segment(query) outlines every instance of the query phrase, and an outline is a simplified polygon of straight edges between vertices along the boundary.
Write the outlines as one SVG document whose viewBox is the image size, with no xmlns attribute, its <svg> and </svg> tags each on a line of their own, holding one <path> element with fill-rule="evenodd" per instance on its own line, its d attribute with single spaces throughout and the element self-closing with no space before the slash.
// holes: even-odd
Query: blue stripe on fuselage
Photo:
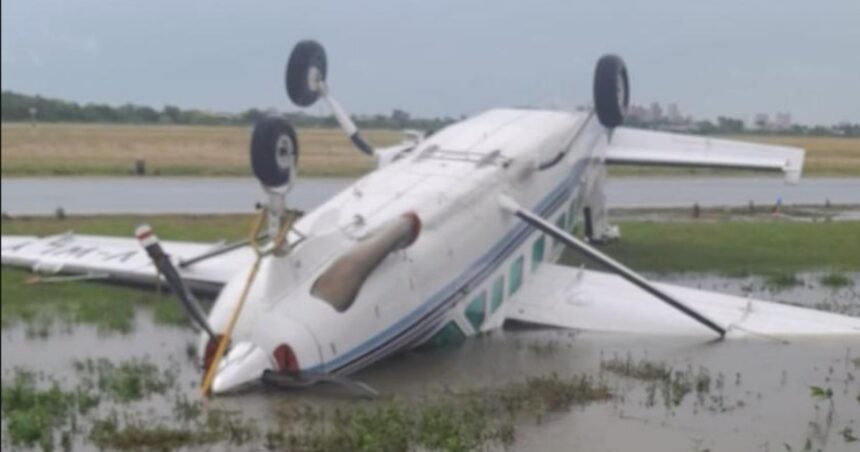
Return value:
<svg viewBox="0 0 860 452">
<path fill-rule="evenodd" d="M 428 314 L 433 312 L 465 288 L 467 292 L 482 283 L 495 272 L 504 260 L 514 252 L 530 235 L 525 233 L 531 226 L 525 223 L 520 223 L 463 273 L 437 292 L 414 311 L 379 334 L 329 362 L 315 366 L 306 371 L 311 372 L 319 371 L 323 368 L 333 371 L 349 366 L 386 345 L 389 340 L 403 334 L 406 329 L 416 327 L 418 321 Z M 557 187 L 538 204 L 534 210 L 543 216 L 550 216 L 556 208 L 563 205 L 575 183 L 581 176 L 590 159 L 584 157 L 578 161 L 573 170 Z"/>
</svg>

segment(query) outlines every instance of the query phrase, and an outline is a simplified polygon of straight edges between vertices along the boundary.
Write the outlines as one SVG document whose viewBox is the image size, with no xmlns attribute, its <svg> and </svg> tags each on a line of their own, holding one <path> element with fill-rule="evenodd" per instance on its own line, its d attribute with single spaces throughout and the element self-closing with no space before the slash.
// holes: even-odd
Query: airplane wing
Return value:
<svg viewBox="0 0 860 452">
<path fill-rule="evenodd" d="M 566 328 L 611 332 L 692 336 L 711 336 L 712 332 L 616 275 L 594 271 L 545 263 L 540 266 L 506 307 L 506 318 L 529 323 Z M 727 337 L 762 336 L 768 337 L 802 335 L 860 334 L 860 318 L 852 317 L 747 298 L 665 284 L 657 283 L 660 288 L 681 300 L 727 329 Z"/>
<path fill-rule="evenodd" d="M 156 283 L 156 271 L 151 260 L 137 239 L 76 234 L 68 233 L 49 237 L 21 236 L 1 236 L 0 243 L 2 250 L 2 265 L 29 269 L 39 273 L 57 275 L 78 275 L 117 282 L 149 285 Z M 163 247 L 177 265 L 179 272 L 190 288 L 215 294 L 241 268 L 250 264 L 255 256 L 248 246 L 183 267 L 179 263 L 202 255 L 218 248 L 222 245 L 190 242 L 163 241 Z"/>
<path fill-rule="evenodd" d="M 802 171 L 805 150 L 798 148 L 758 144 L 735 141 L 619 127 L 614 130 L 606 157 L 606 164 L 673 166 L 748 169 L 784 172 L 787 182 L 798 182 Z"/>
</svg>

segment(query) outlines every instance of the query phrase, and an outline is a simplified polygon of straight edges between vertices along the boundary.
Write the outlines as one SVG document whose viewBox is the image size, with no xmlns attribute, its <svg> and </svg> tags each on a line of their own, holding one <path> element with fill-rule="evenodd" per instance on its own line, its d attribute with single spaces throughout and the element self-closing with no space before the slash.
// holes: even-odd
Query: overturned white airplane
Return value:
<svg viewBox="0 0 860 452">
<path fill-rule="evenodd" d="M 608 55 L 598 61 L 595 72 L 593 112 L 572 112 L 523 109 L 494 109 L 387 149 L 373 149 L 331 95 L 327 82 L 327 63 L 323 48 L 313 40 L 297 43 L 287 65 L 286 86 L 291 101 L 304 108 L 322 98 L 358 149 L 378 159 L 378 168 L 299 219 L 286 208 L 300 155 L 296 132 L 283 117 L 267 117 L 255 125 L 251 142 L 251 167 L 269 197 L 250 240 L 232 245 L 164 242 L 163 248 L 146 225 L 137 234 L 148 254 L 132 239 L 65 234 L 47 238 L 3 236 L 2 264 L 122 282 L 153 283 L 160 277 L 170 284 L 200 329 L 205 393 L 229 391 L 262 380 L 282 385 L 299 386 L 320 381 L 348 382 L 344 376 L 394 353 L 426 343 L 456 340 L 501 327 L 507 319 L 556 327 L 628 333 L 728 338 L 753 334 L 782 337 L 803 334 L 860 334 L 860 319 L 761 301 L 650 282 L 589 245 L 619 234 L 607 221 L 604 191 L 607 164 L 671 165 L 780 171 L 793 183 L 801 176 L 804 150 L 621 128 L 629 99 L 628 73 L 620 57 Z M 598 262 L 608 273 L 553 265 L 567 246 Z M 206 316 L 189 289 L 218 291 L 217 301 Z M 587 241 L 567 233 L 581 220 Z"/>
</svg>

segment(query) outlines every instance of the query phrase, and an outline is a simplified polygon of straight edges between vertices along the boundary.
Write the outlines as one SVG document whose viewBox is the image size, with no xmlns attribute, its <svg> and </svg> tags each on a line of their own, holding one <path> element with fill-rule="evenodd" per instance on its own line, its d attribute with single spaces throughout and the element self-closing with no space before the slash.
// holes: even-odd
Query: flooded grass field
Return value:
<svg viewBox="0 0 860 452">
<path fill-rule="evenodd" d="M 860 338 L 792 338 L 754 337 L 721 342 L 527 328 L 518 324 L 465 342 L 462 346 L 404 353 L 373 366 L 354 376 L 382 394 L 372 400 L 330 383 L 298 391 L 259 386 L 241 393 L 202 401 L 199 394 L 200 375 L 195 348 L 197 338 L 174 299 L 166 294 L 87 282 L 28 284 L 28 272 L 2 269 L 2 445 L 4 449 L 80 450 L 254 449 L 318 451 L 365 450 L 578 450 L 601 451 L 653 450 L 856 451 L 860 427 Z M 624 240 L 605 249 L 656 280 L 860 316 L 860 223 L 853 221 L 823 222 L 710 218 L 654 224 L 634 213 L 622 225 Z M 79 231 L 119 234 L 132 228 L 141 217 L 3 220 L 3 234 L 60 232 L 72 226 Z M 240 216 L 152 217 L 180 240 L 198 229 L 209 240 L 239 236 L 245 224 Z"/>
<path fill-rule="evenodd" d="M 83 450 L 192 448 L 303 450 L 477 450 L 634 450 L 647 443 L 649 450 L 852 450 L 860 429 L 860 338 L 810 338 L 786 341 L 765 338 L 712 342 L 512 327 L 469 341 L 459 347 L 402 354 L 363 371 L 355 377 L 382 392 L 376 400 L 366 400 L 338 386 L 323 385 L 303 391 L 258 387 L 236 395 L 200 402 L 193 330 L 158 318 L 152 303 L 173 304 L 173 299 L 133 301 L 133 316 L 128 328 L 60 316 L 34 330 L 27 318 L 5 323 L 2 331 L 3 447 Z M 662 280 L 860 316 L 860 273 L 807 273 L 796 274 L 797 284 L 778 284 L 765 277 L 726 278 L 707 274 L 674 274 L 654 276 Z"/>
</svg>

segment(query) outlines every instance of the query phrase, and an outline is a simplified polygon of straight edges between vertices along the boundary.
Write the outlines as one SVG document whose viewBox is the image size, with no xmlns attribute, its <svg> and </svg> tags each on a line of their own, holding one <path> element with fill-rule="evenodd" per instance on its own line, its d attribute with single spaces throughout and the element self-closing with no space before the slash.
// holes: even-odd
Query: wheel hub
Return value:
<svg viewBox="0 0 860 452">
<path fill-rule="evenodd" d="M 292 140 L 285 134 L 279 137 L 276 146 L 276 161 L 280 169 L 288 169 L 292 167 L 293 151 Z"/>
</svg>

